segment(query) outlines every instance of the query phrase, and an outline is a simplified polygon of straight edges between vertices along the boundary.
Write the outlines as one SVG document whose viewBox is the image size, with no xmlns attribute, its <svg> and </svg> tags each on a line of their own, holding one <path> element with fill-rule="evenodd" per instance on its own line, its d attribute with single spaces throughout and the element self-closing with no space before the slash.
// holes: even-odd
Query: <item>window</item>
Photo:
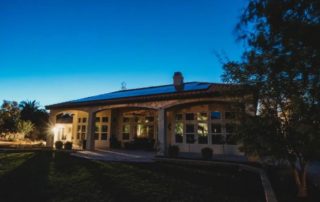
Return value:
<svg viewBox="0 0 320 202">
<path fill-rule="evenodd" d="M 213 124 L 211 125 L 212 127 L 212 133 L 221 133 L 221 124 Z"/>
<path fill-rule="evenodd" d="M 186 113 L 186 119 L 187 121 L 191 121 L 194 120 L 194 113 Z"/>
<path fill-rule="evenodd" d="M 122 139 L 125 140 L 129 140 L 130 129 L 130 125 L 128 124 L 127 124 L 123 125 Z"/>
<path fill-rule="evenodd" d="M 235 112 L 225 112 L 225 119 L 235 119 L 236 117 L 236 116 Z"/>
<path fill-rule="evenodd" d="M 79 124 L 77 127 L 77 134 L 76 139 L 80 139 L 81 133 L 81 127 Z"/>
<path fill-rule="evenodd" d="M 194 124 L 186 124 L 186 133 L 194 133 L 195 132 L 194 128 Z"/>
<path fill-rule="evenodd" d="M 198 135 L 198 143 L 201 144 L 207 144 L 208 142 L 208 124 L 206 123 L 198 123 L 197 133 Z"/>
<path fill-rule="evenodd" d="M 214 120 L 221 119 L 221 113 L 217 111 L 213 111 L 215 112 L 211 112 L 211 119 Z"/>
<path fill-rule="evenodd" d="M 101 140 L 107 140 L 108 132 L 108 126 L 106 125 L 102 125 L 101 130 Z"/>
<path fill-rule="evenodd" d="M 95 120 L 95 122 L 100 122 L 100 117 L 96 117 Z"/>
<path fill-rule="evenodd" d="M 178 121 L 182 121 L 183 119 L 183 115 L 181 114 L 176 114 L 175 116 L 175 120 Z"/>
<path fill-rule="evenodd" d="M 186 143 L 190 144 L 194 144 L 195 140 L 195 138 L 194 134 L 187 134 L 186 137 Z"/>
<path fill-rule="evenodd" d="M 82 123 L 86 123 L 87 122 L 87 118 L 82 118 Z"/>
<path fill-rule="evenodd" d="M 225 143 L 224 140 L 224 136 L 218 134 L 214 134 L 211 136 L 212 144 L 224 144 Z"/>
<path fill-rule="evenodd" d="M 97 140 L 99 140 L 99 131 L 100 133 L 99 127 L 97 124 L 95 127 L 94 139 Z"/>
<path fill-rule="evenodd" d="M 78 123 L 81 123 L 81 118 L 78 118 Z"/>
<path fill-rule="evenodd" d="M 178 143 L 182 143 L 183 141 L 183 123 L 181 122 L 176 122 L 175 127 L 175 142 Z"/>
<path fill-rule="evenodd" d="M 194 124 L 186 124 L 186 143 L 193 144 L 195 141 L 195 134 L 194 136 L 195 129 Z"/>
<path fill-rule="evenodd" d="M 109 121 L 108 118 L 109 117 L 102 117 L 102 121 L 103 123 L 107 123 Z"/>
<path fill-rule="evenodd" d="M 207 113 L 203 112 L 199 113 L 197 113 L 197 120 L 200 121 L 207 121 L 208 120 L 208 116 Z"/>
</svg>

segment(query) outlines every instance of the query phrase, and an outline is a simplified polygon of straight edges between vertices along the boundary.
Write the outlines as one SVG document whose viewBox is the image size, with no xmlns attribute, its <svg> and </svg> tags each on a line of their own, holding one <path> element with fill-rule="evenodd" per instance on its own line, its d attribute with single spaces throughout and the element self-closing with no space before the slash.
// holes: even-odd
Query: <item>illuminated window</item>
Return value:
<svg viewBox="0 0 320 202">
<path fill-rule="evenodd" d="M 203 112 L 199 113 L 197 113 L 197 120 L 200 121 L 207 121 L 208 120 L 208 116 L 207 113 Z"/>
<path fill-rule="evenodd" d="M 208 142 L 208 124 L 206 123 L 198 123 L 197 133 L 198 135 L 198 143 L 201 144 L 207 144 Z"/>
<path fill-rule="evenodd" d="M 182 143 L 183 141 L 183 123 L 181 122 L 176 122 L 175 127 L 175 142 L 178 143 Z"/>
<path fill-rule="evenodd" d="M 125 140 L 129 140 L 130 129 L 130 125 L 128 124 L 124 124 L 123 126 L 122 139 Z"/>
</svg>

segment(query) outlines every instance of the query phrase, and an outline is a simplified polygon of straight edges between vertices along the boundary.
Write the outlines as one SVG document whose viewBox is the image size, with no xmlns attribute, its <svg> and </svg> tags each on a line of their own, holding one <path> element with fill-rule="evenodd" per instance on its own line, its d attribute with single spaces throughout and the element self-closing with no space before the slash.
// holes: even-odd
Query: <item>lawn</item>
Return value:
<svg viewBox="0 0 320 202">
<path fill-rule="evenodd" d="M 12 153 L 8 154 L 0 153 L 1 170 L 0 173 L 0 191 L 1 201 L 117 201 L 224 201 L 264 201 L 264 195 L 260 180 L 257 174 L 242 170 L 237 167 L 213 166 L 194 166 L 171 163 L 108 163 L 95 161 L 91 161 L 74 157 L 66 153 L 56 153 L 54 157 L 51 152 L 36 152 L 34 153 Z"/>
</svg>

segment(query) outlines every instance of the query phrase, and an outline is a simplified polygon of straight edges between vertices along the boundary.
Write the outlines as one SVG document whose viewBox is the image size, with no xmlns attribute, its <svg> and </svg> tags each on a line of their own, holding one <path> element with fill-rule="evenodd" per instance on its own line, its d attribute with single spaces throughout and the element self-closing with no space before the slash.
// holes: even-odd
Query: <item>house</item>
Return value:
<svg viewBox="0 0 320 202">
<path fill-rule="evenodd" d="M 70 101 L 46 106 L 50 113 L 50 120 L 53 125 L 53 133 L 48 136 L 47 144 L 53 147 L 55 140 L 72 141 L 75 147 L 82 147 L 88 150 L 103 149 L 118 146 L 126 148 L 133 142 L 137 140 L 146 140 L 151 142 L 158 155 L 165 155 L 169 145 L 177 145 L 181 152 L 201 152 L 202 148 L 209 147 L 213 149 L 216 154 L 240 154 L 238 146 L 232 137 L 235 125 L 240 123 L 236 120 L 236 106 L 241 106 L 248 113 L 255 113 L 256 107 L 253 97 L 243 86 L 231 84 L 223 84 L 203 82 L 184 82 L 183 75 L 179 72 L 175 72 L 173 78 L 173 84 L 118 91 Z M 61 116 L 73 117 L 61 122 Z"/>
</svg>

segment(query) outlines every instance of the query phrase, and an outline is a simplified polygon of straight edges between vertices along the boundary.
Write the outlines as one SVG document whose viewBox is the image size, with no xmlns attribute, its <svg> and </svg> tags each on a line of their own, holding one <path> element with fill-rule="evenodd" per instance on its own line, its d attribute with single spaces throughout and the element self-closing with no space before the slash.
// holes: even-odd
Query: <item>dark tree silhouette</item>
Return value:
<svg viewBox="0 0 320 202">
<path fill-rule="evenodd" d="M 256 91 L 259 102 L 259 116 L 242 115 L 243 124 L 239 128 L 239 136 L 243 143 L 244 149 L 247 153 L 256 154 L 263 156 L 270 156 L 280 159 L 285 159 L 291 164 L 298 189 L 298 196 L 307 197 L 306 169 L 310 160 L 319 158 L 320 148 L 320 42 L 320 0 L 250 0 L 242 15 L 237 28 L 239 39 L 244 41 L 246 48 L 241 61 L 227 61 L 224 65 L 225 72 L 222 77 L 225 82 L 239 83 L 252 86 Z"/>
<path fill-rule="evenodd" d="M 19 106 L 21 110 L 20 114 L 21 120 L 27 121 L 31 121 L 34 125 L 35 129 L 31 137 L 31 138 L 36 139 L 44 139 L 47 132 L 48 121 L 49 117 L 48 113 L 43 109 L 41 109 L 39 103 L 34 100 L 35 101 L 22 101 L 19 105 Z"/>
</svg>

